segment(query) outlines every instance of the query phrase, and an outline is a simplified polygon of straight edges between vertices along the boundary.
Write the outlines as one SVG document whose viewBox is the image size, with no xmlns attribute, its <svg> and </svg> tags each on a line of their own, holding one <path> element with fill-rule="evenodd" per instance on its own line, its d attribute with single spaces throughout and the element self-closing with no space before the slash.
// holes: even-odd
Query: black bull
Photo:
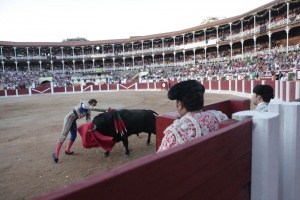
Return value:
<svg viewBox="0 0 300 200">
<path fill-rule="evenodd" d="M 126 127 L 127 132 L 122 135 L 116 131 L 114 122 L 115 118 L 114 112 L 108 112 L 102 113 L 98 115 L 94 118 L 92 122 L 97 127 L 94 127 L 97 131 L 106 136 L 113 137 L 113 141 L 118 142 L 122 141 L 125 148 L 125 155 L 129 155 L 128 142 L 128 137 L 133 134 L 138 134 L 142 132 L 148 133 L 148 137 L 147 142 L 148 146 L 150 143 L 151 133 L 156 134 L 156 115 L 159 115 L 154 111 L 150 110 L 138 109 L 121 109 L 117 111 L 122 119 Z M 108 156 L 110 152 L 106 150 L 105 155 Z"/>
</svg>

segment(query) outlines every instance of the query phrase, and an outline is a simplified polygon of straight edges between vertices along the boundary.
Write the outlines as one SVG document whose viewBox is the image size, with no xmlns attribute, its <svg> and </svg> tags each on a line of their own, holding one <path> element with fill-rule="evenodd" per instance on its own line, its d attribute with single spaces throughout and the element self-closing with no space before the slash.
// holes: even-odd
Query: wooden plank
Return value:
<svg viewBox="0 0 300 200">
<path fill-rule="evenodd" d="M 251 153 L 245 154 L 245 156 L 229 165 L 222 170 L 214 176 L 209 178 L 208 180 L 197 187 L 194 191 L 188 193 L 183 199 L 197 199 L 202 198 L 200 199 L 218 200 L 222 199 L 223 200 L 231 200 L 241 192 L 246 185 L 250 183 L 251 175 Z M 245 199 L 250 199 L 250 193 L 247 195 L 244 194 Z M 230 178 L 227 176 L 230 175 Z"/>
</svg>

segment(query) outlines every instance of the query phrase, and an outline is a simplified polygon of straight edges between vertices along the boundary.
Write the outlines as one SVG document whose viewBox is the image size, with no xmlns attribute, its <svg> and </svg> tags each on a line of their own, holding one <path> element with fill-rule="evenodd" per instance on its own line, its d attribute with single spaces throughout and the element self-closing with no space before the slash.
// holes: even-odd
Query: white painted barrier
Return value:
<svg viewBox="0 0 300 200">
<path fill-rule="evenodd" d="M 253 122 L 252 143 L 251 185 L 251 200 L 279 200 L 278 195 L 279 164 L 279 114 L 272 112 L 263 113 L 256 111 L 242 111 L 233 114 L 232 118 L 237 120 L 241 120 L 248 117 L 252 117 Z"/>
<path fill-rule="evenodd" d="M 269 104 L 269 112 L 275 112 L 280 114 L 280 120 L 279 129 L 280 133 L 279 144 L 280 151 L 279 158 L 279 199 L 286 200 L 300 200 L 300 102 L 273 102 Z"/>
<path fill-rule="evenodd" d="M 269 104 L 269 112 L 265 113 L 261 113 L 256 111 L 243 111 L 232 114 L 232 119 L 241 120 L 248 117 L 252 117 L 253 123 L 252 150 L 251 195 L 252 200 L 300 200 L 300 102 L 282 102 L 274 101 Z"/>
</svg>

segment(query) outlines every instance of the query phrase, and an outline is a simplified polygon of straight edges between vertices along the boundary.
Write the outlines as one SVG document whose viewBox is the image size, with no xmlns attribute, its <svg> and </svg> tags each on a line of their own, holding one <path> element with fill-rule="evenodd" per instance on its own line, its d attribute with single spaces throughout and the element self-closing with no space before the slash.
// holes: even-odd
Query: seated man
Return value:
<svg viewBox="0 0 300 200">
<path fill-rule="evenodd" d="M 181 118 L 174 121 L 164 132 L 164 137 L 160 146 L 157 152 L 160 152 L 188 141 L 206 134 L 212 131 L 218 130 L 219 121 L 220 122 L 229 118 L 223 112 L 212 110 L 206 111 L 202 111 L 204 103 L 204 97 L 205 89 L 202 84 L 195 80 L 189 80 L 178 83 L 171 88 L 168 93 L 168 98 L 171 100 L 176 100 L 176 107 L 179 114 Z"/>
<path fill-rule="evenodd" d="M 252 100 L 254 104 L 255 105 L 257 106 L 255 110 L 261 112 L 268 112 L 268 104 L 269 104 L 271 99 L 275 99 L 274 98 L 273 88 L 269 85 L 263 85 L 257 84 L 253 89 L 253 93 Z"/>
</svg>

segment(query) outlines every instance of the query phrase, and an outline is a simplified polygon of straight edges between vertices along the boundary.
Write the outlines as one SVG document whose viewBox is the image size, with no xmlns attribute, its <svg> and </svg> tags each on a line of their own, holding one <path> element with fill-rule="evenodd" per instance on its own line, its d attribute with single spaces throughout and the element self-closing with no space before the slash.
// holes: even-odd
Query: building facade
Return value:
<svg viewBox="0 0 300 200">
<path fill-rule="evenodd" d="M 299 49 L 300 35 L 300 0 L 279 0 L 274 1 L 255 9 L 241 15 L 211 22 L 187 29 L 174 32 L 144 36 L 134 37 L 126 39 L 87 41 L 45 42 L 18 42 L 0 41 L 0 53 L 1 71 L 12 70 L 12 71 L 53 70 L 64 72 L 68 71 L 73 72 L 81 71 L 85 72 L 126 70 L 135 69 L 144 69 L 145 67 L 162 68 L 166 67 L 208 65 L 215 62 L 227 62 L 233 60 L 251 59 L 259 54 L 286 53 Z"/>
</svg>

